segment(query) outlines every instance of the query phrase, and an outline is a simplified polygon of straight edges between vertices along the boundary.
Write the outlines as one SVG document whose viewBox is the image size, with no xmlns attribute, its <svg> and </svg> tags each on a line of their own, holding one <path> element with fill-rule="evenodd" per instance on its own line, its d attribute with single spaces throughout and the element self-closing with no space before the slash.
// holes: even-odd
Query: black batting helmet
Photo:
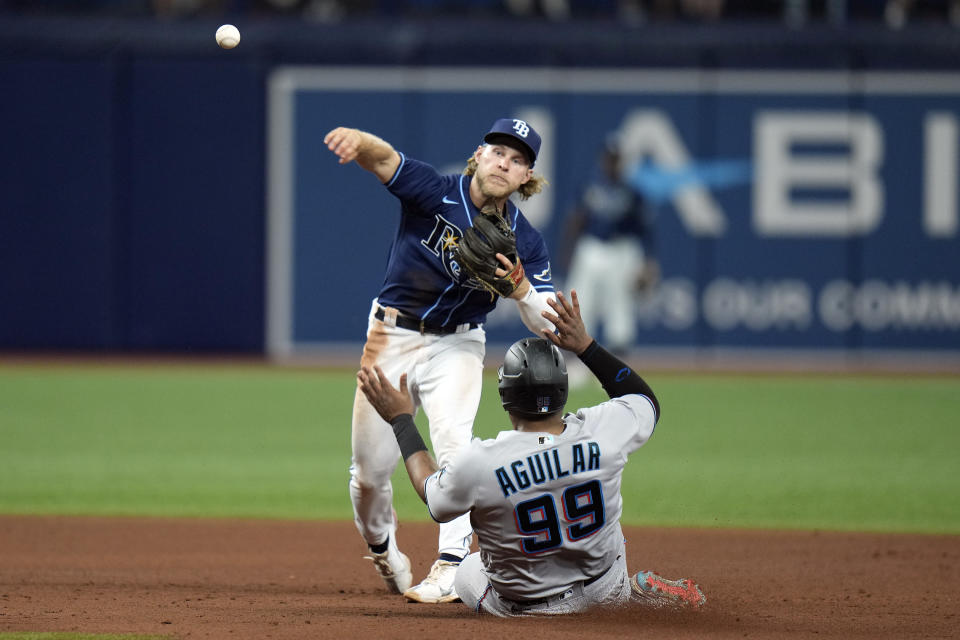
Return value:
<svg viewBox="0 0 960 640">
<path fill-rule="evenodd" d="M 507 411 L 528 418 L 537 418 L 551 415 L 562 411 L 566 403 L 568 395 L 568 383 L 566 366 L 559 349 L 545 338 L 524 338 L 510 347 L 498 372 L 498 387 L 503 407 Z"/>
</svg>

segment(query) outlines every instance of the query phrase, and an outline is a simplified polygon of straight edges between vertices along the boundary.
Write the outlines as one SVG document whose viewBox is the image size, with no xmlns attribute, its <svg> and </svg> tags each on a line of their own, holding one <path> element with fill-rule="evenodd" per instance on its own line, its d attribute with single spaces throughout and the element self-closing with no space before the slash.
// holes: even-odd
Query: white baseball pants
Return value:
<svg viewBox="0 0 960 640">
<path fill-rule="evenodd" d="M 469 443 L 481 393 L 485 335 L 482 327 L 442 336 L 425 334 L 389 325 L 373 317 L 378 305 L 375 300 L 369 318 L 367 338 L 361 361 L 362 365 L 378 365 L 392 384 L 397 388 L 401 374 L 407 373 L 408 386 L 416 408 L 422 407 L 429 422 L 429 437 L 439 466 L 447 465 L 457 451 Z M 394 530 L 391 477 L 400 459 L 400 452 L 390 424 L 381 419 L 359 388 L 355 395 L 352 422 L 352 456 L 350 490 L 356 526 L 367 544 L 381 544 Z M 463 557 L 468 554 L 472 537 L 472 528 L 467 514 L 439 526 L 438 553 L 449 553 Z"/>
<path fill-rule="evenodd" d="M 637 320 L 634 301 L 636 281 L 644 265 L 644 252 L 638 241 L 630 238 L 621 238 L 606 242 L 591 236 L 583 236 L 577 242 L 569 273 L 567 287 L 577 291 L 583 321 L 587 331 L 594 335 L 598 332 L 598 323 L 602 323 L 605 346 L 611 349 L 618 350 L 631 347 L 635 341 Z"/>
<path fill-rule="evenodd" d="M 617 560 L 601 578 L 586 586 L 577 584 L 539 604 L 527 605 L 503 597 L 492 587 L 484 570 L 479 553 L 472 553 L 460 564 L 455 576 L 455 590 L 465 605 L 477 613 L 486 613 L 501 617 L 548 616 L 583 612 L 594 608 L 620 606 L 631 602 L 630 578 L 625 557 L 625 548 L 622 548 Z"/>
</svg>

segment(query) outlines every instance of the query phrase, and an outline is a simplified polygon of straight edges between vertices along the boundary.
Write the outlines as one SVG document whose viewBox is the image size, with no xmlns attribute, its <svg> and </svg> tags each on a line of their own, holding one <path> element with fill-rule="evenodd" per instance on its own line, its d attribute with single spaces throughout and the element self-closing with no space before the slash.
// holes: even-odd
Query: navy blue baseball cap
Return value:
<svg viewBox="0 0 960 640">
<path fill-rule="evenodd" d="M 511 138 L 521 143 L 521 148 L 526 152 L 532 168 L 537 158 L 541 143 L 540 135 L 525 121 L 512 118 L 503 118 L 495 121 L 489 132 L 483 138 L 484 142 L 490 144 L 497 144 L 504 137 Z"/>
</svg>

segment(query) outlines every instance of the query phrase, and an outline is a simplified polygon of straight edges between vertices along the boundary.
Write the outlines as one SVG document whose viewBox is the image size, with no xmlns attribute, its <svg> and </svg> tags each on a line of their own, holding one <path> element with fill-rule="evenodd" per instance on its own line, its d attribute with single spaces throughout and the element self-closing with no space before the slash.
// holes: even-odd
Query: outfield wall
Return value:
<svg viewBox="0 0 960 640">
<path fill-rule="evenodd" d="M 863 352 L 882 349 L 960 352 L 960 252 L 957 187 L 960 74 L 954 73 L 958 42 L 954 31 L 785 31 L 775 27 L 727 27 L 708 30 L 556 26 L 518 31 L 516 25 L 344 25 L 339 28 L 275 22 L 250 25 L 240 48 L 227 53 L 212 46 L 214 25 L 135 23 L 0 20 L 0 113 L 9 124 L 0 163 L 6 186 L 0 193 L 0 349 L 272 353 L 280 356 L 348 349 L 362 339 L 370 299 L 379 284 L 392 234 L 396 203 L 367 173 L 337 165 L 318 141 L 331 126 L 346 124 L 373 129 L 410 154 L 457 171 L 489 121 L 505 113 L 530 120 L 545 136 L 544 154 L 538 165 L 551 187 L 523 208 L 556 248 L 565 211 L 592 165 L 597 143 L 608 130 L 619 129 L 638 168 L 634 181 L 656 205 L 663 287 L 640 308 L 641 346 L 708 349 L 754 348 Z M 524 331 L 513 313 L 498 313 L 487 326 L 492 342 L 508 342 Z M 482 67 L 475 66 L 478 39 L 494 40 Z"/>
<path fill-rule="evenodd" d="M 957 348 L 960 344 L 960 270 L 957 216 L 957 137 L 960 114 L 960 74 L 929 74 L 781 71 L 485 69 L 421 68 L 394 73 L 384 68 L 285 67 L 270 77 L 271 205 L 271 352 L 282 355 L 349 340 L 364 329 L 370 291 L 377 288 L 393 230 L 388 222 L 398 209 L 392 197 L 362 172 L 344 171 L 318 142 L 330 123 L 348 122 L 376 131 L 411 155 L 457 171 L 478 137 L 464 122 L 485 121 L 498 110 L 531 122 L 546 138 L 536 169 L 552 184 L 523 208 L 556 248 L 563 215 L 593 167 L 596 143 L 612 128 L 620 133 L 628 163 L 635 164 L 635 184 L 656 207 L 663 285 L 640 309 L 642 344 L 658 346 L 868 348 Z M 515 313 L 498 313 L 486 327 L 492 340 L 507 342 L 524 331 Z M 359 290 L 322 276 L 330 263 L 348 265 Z M 329 313 L 331 301 L 348 300 L 341 314 Z"/>
</svg>

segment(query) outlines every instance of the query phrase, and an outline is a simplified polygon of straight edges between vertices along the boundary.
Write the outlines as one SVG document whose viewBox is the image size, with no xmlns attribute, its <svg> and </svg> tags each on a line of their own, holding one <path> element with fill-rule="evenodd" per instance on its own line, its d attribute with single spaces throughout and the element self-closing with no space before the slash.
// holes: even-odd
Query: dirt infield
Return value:
<svg viewBox="0 0 960 640">
<path fill-rule="evenodd" d="M 630 569 L 653 568 L 671 576 L 697 578 L 709 598 L 702 612 L 649 612 L 638 608 L 548 620 L 500 620 L 476 616 L 460 604 L 428 605 L 407 603 L 401 596 L 389 596 L 363 556 L 364 548 L 351 523 L 0 516 L 0 631 L 62 631 L 163 634 L 183 638 L 414 638 L 418 640 L 490 637 L 597 638 L 613 637 L 688 638 L 960 638 L 960 537 L 708 530 L 626 529 Z M 424 576 L 436 545 L 434 526 L 426 523 L 405 523 L 398 533 L 399 542 L 415 563 L 415 579 Z"/>
</svg>

